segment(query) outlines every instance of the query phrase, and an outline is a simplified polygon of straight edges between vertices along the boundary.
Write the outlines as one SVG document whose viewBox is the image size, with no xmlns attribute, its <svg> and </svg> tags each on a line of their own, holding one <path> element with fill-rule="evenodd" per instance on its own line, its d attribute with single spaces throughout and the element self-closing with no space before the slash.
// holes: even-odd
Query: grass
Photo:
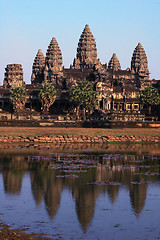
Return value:
<svg viewBox="0 0 160 240">
<path fill-rule="evenodd" d="M 158 128 L 132 128 L 116 129 L 112 129 L 92 128 L 61 128 L 41 127 L 0 127 L 0 135 L 7 136 L 7 135 L 14 136 L 34 136 L 53 135 L 73 135 L 80 136 L 78 135 L 91 136 L 105 136 L 109 135 L 118 136 L 125 135 L 144 136 L 160 136 L 160 129 Z"/>
</svg>

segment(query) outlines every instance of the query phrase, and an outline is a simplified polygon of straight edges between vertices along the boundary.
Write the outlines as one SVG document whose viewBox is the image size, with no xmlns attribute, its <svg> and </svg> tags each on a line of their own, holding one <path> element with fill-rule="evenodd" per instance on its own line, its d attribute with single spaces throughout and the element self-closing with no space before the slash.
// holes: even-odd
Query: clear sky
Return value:
<svg viewBox="0 0 160 240">
<path fill-rule="evenodd" d="M 24 73 L 24 79 L 26 83 L 30 83 L 31 74 L 33 61 L 38 49 L 42 49 L 44 56 L 52 37 L 56 37 L 62 52 L 63 58 L 63 65 L 68 68 L 76 55 L 76 50 L 79 38 L 85 25 L 88 24 L 96 40 L 98 55 L 102 63 L 108 63 L 114 51 L 119 59 L 122 69 L 126 69 L 130 64 L 133 51 L 137 44 L 141 42 L 147 54 L 149 64 L 150 78 L 160 79 L 160 0 L 79 0 L 0 0 L 0 27 L 1 31 L 0 38 L 0 84 L 2 85 L 4 77 L 4 71 L 7 64 L 14 63 L 19 63 L 23 65 Z"/>
</svg>

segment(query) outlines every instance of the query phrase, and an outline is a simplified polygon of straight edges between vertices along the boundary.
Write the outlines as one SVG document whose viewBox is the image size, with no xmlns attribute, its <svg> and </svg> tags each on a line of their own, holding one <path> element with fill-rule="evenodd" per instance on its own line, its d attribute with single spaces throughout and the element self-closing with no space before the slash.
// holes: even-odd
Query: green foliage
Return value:
<svg viewBox="0 0 160 240">
<path fill-rule="evenodd" d="M 77 106 L 81 106 L 86 109 L 87 108 L 89 109 L 94 107 L 97 104 L 98 100 L 97 96 L 97 92 L 93 90 L 93 86 L 90 82 L 86 81 L 80 81 L 78 84 L 70 89 L 70 100 Z"/>
<path fill-rule="evenodd" d="M 38 96 L 42 104 L 42 107 L 45 112 L 45 109 L 48 113 L 50 107 L 54 102 L 56 98 L 56 91 L 54 87 L 55 86 L 53 86 L 49 84 L 42 84 L 40 90 L 39 94 Z"/>
<path fill-rule="evenodd" d="M 13 106 L 14 109 L 18 111 L 23 108 L 26 101 L 26 91 L 24 87 L 15 87 L 11 89 L 10 92 L 10 101 L 12 102 Z"/>
<path fill-rule="evenodd" d="M 143 90 L 141 92 L 141 99 L 144 104 L 152 105 L 156 105 L 160 104 L 160 96 L 158 90 L 154 87 L 150 86 L 152 87 L 147 87 Z"/>
</svg>

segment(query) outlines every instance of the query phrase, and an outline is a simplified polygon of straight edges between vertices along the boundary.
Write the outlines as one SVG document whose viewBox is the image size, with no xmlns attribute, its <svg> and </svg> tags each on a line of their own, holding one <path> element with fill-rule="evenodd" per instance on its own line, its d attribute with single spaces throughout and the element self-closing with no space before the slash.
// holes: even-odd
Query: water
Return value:
<svg viewBox="0 0 160 240">
<path fill-rule="evenodd" d="M 11 228 L 25 228 L 27 233 L 45 233 L 50 237 L 58 239 L 155 239 L 160 239 L 160 228 L 159 224 L 160 214 L 160 151 L 159 145 L 119 145 L 109 145 L 99 146 L 95 148 L 78 146 L 73 150 L 63 147 L 63 152 L 60 147 L 59 150 L 48 147 L 43 149 L 39 147 L 35 148 L 28 146 L 27 148 L 14 146 L 10 149 L 0 149 L 0 219 L 3 223 L 10 224 Z"/>
</svg>

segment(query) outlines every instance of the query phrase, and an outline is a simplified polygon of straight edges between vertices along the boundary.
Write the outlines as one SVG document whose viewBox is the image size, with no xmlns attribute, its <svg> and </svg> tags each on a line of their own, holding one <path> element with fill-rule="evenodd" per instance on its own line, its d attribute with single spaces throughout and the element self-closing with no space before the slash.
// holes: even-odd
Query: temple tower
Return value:
<svg viewBox="0 0 160 240">
<path fill-rule="evenodd" d="M 118 59 L 115 53 L 113 53 L 113 55 L 108 64 L 108 68 L 113 70 L 114 71 L 122 70 L 121 69 L 121 67 Z"/>
<path fill-rule="evenodd" d="M 53 37 L 51 41 L 49 46 L 48 47 L 45 60 L 44 78 L 44 80 L 45 82 L 54 84 L 55 85 L 56 85 L 58 81 L 63 75 L 62 58 L 62 54 L 57 42 L 56 38 Z"/>
<path fill-rule="evenodd" d="M 142 45 L 140 44 L 142 43 L 138 43 L 138 44 L 135 49 L 133 53 L 133 54 L 131 62 L 131 69 L 132 73 L 135 75 L 136 80 L 140 81 L 141 80 L 147 80 L 149 79 L 149 75 L 148 64 L 147 57 L 144 49 Z"/>
<path fill-rule="evenodd" d="M 92 33 L 88 25 L 85 25 L 85 27 L 80 37 L 77 50 L 77 55 L 73 62 L 73 68 L 77 69 L 88 68 L 93 67 L 98 62 L 97 57 L 97 52 L 96 43 Z"/>
<path fill-rule="evenodd" d="M 32 70 L 31 83 L 33 84 L 42 83 L 44 79 L 44 72 L 45 62 L 45 58 L 43 54 L 41 49 L 39 49 L 37 54 L 34 60 L 33 67 L 32 65 Z"/>
<path fill-rule="evenodd" d="M 17 87 L 22 86 L 24 85 L 23 78 L 23 69 L 21 64 L 8 64 L 6 68 L 5 67 L 5 71 L 4 84 L 3 83 L 4 88 Z"/>
</svg>

